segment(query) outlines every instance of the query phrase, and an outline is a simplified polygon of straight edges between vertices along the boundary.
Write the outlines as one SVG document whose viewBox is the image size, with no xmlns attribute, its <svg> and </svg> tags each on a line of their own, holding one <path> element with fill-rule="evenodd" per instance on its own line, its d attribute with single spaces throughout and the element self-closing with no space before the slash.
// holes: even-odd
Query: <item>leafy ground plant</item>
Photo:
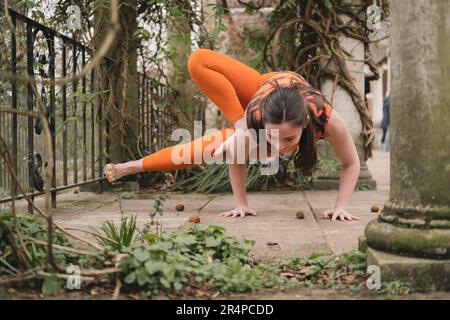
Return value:
<svg viewBox="0 0 450 320">
<path fill-rule="evenodd" d="M 280 274 L 286 277 L 299 280 L 302 286 L 314 286 L 328 288 L 347 288 L 355 290 L 359 290 L 365 287 L 365 282 L 367 278 L 366 271 L 366 255 L 358 251 L 353 251 L 340 255 L 331 255 L 327 253 L 314 253 L 305 259 L 298 257 L 293 257 L 290 261 L 280 262 Z"/>
<path fill-rule="evenodd" d="M 47 253 L 47 223 L 41 218 L 27 213 L 23 214 L 17 215 L 17 225 L 20 231 L 20 238 L 17 231 L 13 216 L 10 212 L 0 212 L 0 219 L 2 227 L 0 229 L 0 287 L 3 280 L 11 277 L 21 278 L 24 274 L 33 275 L 29 280 L 20 283 L 20 288 L 28 290 L 38 290 L 45 294 L 50 294 L 58 292 L 62 287 L 63 281 L 55 275 L 55 270 L 48 264 Z M 81 248 L 70 241 L 63 233 L 58 230 L 53 230 L 53 257 L 56 263 L 61 266 L 75 265 L 81 269 L 87 269 L 103 264 L 103 258 L 101 254 Z M 19 258 L 18 260 L 17 249 L 13 250 L 11 245 L 16 246 L 20 243 L 19 238 L 23 239 L 23 247 L 22 249 L 29 258 L 29 264 L 27 272 Z M 4 234 L 8 231 L 8 235 Z"/>
<path fill-rule="evenodd" d="M 412 293 L 413 291 L 409 283 L 401 281 L 390 281 L 392 282 L 382 283 L 381 288 L 381 289 L 377 292 L 381 294 L 394 295 L 404 295 Z"/>
<path fill-rule="evenodd" d="M 180 293 L 183 288 L 200 286 L 207 290 L 217 291 L 224 293 L 249 291 L 261 288 L 274 288 L 286 282 L 286 278 L 280 276 L 268 266 L 257 266 L 253 264 L 249 252 L 254 242 L 249 240 L 239 241 L 225 235 L 223 227 L 198 225 L 190 230 L 168 234 L 158 238 L 152 237 L 146 238 L 146 243 L 137 245 L 129 249 L 130 256 L 123 261 L 123 278 L 128 290 L 138 290 L 147 295 L 151 295 L 165 292 Z"/>
<path fill-rule="evenodd" d="M 367 267 L 365 254 L 356 250 L 338 255 L 333 255 L 322 252 L 314 253 L 306 258 L 294 257 L 287 261 L 281 262 L 279 265 L 280 275 L 293 279 L 298 280 L 300 286 L 325 288 L 334 289 L 348 289 L 354 292 L 360 292 L 364 291 L 368 292 L 367 283 L 368 274 L 366 272 Z M 376 294 L 391 295 L 406 295 L 414 292 L 408 283 L 397 281 L 392 282 L 382 283 L 381 289 L 375 291 Z"/>
<path fill-rule="evenodd" d="M 36 267 L 44 267 L 47 263 L 46 243 L 47 241 L 47 225 L 44 220 L 27 213 L 17 217 L 19 227 L 22 233 L 22 238 L 25 244 L 25 246 L 31 258 L 32 265 Z M 12 253 L 11 247 L 6 241 L 2 241 L 2 235 L 0 231 L 0 272 L 4 272 L 9 274 L 13 274 L 17 273 L 18 263 Z M 54 254 L 55 260 L 59 263 L 71 263 L 77 258 L 77 254 L 62 251 L 56 248 Z M 53 234 L 53 242 L 54 244 L 66 247 L 71 247 L 69 240 L 59 231 L 55 230 Z M 8 212 L 0 212 L 0 218 L 11 230 L 15 230 L 15 227 L 12 215 Z"/>
</svg>

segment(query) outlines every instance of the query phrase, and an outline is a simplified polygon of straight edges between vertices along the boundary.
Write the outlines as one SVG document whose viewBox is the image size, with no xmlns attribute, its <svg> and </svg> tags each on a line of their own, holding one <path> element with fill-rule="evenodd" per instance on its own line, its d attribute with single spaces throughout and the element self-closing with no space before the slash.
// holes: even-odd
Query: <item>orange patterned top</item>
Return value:
<svg viewBox="0 0 450 320">
<path fill-rule="evenodd" d="M 278 72 L 271 72 L 263 75 L 263 80 L 257 92 L 253 95 L 252 99 L 247 106 L 247 112 L 252 119 L 256 122 L 259 122 L 261 118 L 260 102 L 271 93 L 276 86 L 276 84 L 283 87 L 288 87 L 294 83 L 299 83 L 301 92 L 306 101 L 309 108 L 322 125 L 322 128 L 314 128 L 316 140 L 324 139 L 325 126 L 328 122 L 333 109 L 321 92 L 313 87 L 300 75 L 291 71 L 282 71 Z M 281 158 L 285 158 L 298 148 L 298 144 L 285 154 L 280 154 Z"/>
</svg>

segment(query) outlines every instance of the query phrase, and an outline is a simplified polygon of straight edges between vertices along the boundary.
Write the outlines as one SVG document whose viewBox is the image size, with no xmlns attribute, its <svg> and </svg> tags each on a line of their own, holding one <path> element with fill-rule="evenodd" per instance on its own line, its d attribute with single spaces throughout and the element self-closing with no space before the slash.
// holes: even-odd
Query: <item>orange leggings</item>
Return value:
<svg viewBox="0 0 450 320">
<path fill-rule="evenodd" d="M 254 94 L 263 82 L 275 72 L 270 72 L 262 75 L 257 71 L 234 59 L 226 55 L 207 49 L 201 48 L 192 53 L 188 62 L 188 70 L 192 79 L 196 82 L 203 92 L 224 114 L 232 124 L 244 116 L 244 110 Z M 194 165 L 194 160 L 197 165 L 200 158 L 202 163 L 204 163 L 204 152 L 207 147 L 210 156 L 218 146 L 235 131 L 233 127 L 220 130 L 193 140 L 184 144 L 167 147 L 143 158 L 143 166 L 145 171 L 167 171 L 187 168 Z M 189 150 L 190 155 L 185 155 L 189 161 L 183 162 L 173 161 L 172 156 L 175 147 L 184 148 L 176 154 L 183 156 L 183 150 Z"/>
</svg>

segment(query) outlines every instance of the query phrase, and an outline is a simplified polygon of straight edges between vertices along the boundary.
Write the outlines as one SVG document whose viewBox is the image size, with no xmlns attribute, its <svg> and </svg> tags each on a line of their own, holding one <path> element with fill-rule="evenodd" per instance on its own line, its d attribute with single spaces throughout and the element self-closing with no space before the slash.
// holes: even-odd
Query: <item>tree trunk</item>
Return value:
<svg viewBox="0 0 450 320">
<path fill-rule="evenodd" d="M 103 123 L 105 130 L 103 131 L 106 136 L 106 155 L 107 161 L 116 163 L 135 159 L 137 153 L 139 130 L 139 112 L 138 89 L 137 60 L 137 45 L 134 34 L 137 28 L 137 0 L 128 0 L 127 2 L 121 1 L 119 9 L 119 19 L 120 29 L 113 43 L 98 69 L 100 70 L 99 90 L 104 92 L 100 95 L 99 103 L 102 103 L 102 109 L 109 125 L 109 130 L 104 126 L 108 123 Z M 94 46 L 97 50 L 109 28 L 109 13 L 100 7 L 95 13 L 96 36 Z"/>
<path fill-rule="evenodd" d="M 202 113 L 202 107 L 193 96 L 196 91 L 194 85 L 190 80 L 187 65 L 191 52 L 191 30 L 188 18 L 182 12 L 179 6 L 177 9 L 172 11 L 172 15 L 168 17 L 168 50 L 170 53 L 170 60 L 168 73 L 168 77 L 170 84 L 175 90 L 176 105 L 170 106 L 178 118 L 177 123 L 179 127 L 187 129 L 193 138 L 194 134 L 194 120 L 203 120 L 199 113 Z"/>
</svg>

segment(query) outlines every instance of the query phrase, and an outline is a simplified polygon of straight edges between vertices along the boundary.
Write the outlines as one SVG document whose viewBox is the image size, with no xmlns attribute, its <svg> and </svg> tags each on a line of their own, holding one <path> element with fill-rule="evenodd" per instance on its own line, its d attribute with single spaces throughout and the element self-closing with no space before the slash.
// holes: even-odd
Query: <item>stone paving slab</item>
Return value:
<svg viewBox="0 0 450 320">
<path fill-rule="evenodd" d="M 153 194 L 149 197 L 145 197 L 133 199 L 121 199 L 119 204 L 116 193 L 106 193 L 102 196 L 109 198 L 109 205 L 105 206 L 96 210 L 79 212 L 79 207 L 75 204 L 71 205 L 69 209 L 72 213 L 66 213 L 65 210 L 64 202 L 60 201 L 59 207 L 64 207 L 61 211 L 58 208 L 55 213 L 55 221 L 60 221 L 65 225 L 76 228 L 86 229 L 92 226 L 99 227 L 104 220 L 112 220 L 115 222 L 119 222 L 122 216 L 122 211 L 124 217 L 137 215 L 137 226 L 140 228 L 146 223 L 150 221 L 149 214 L 154 211 L 154 201 L 158 194 Z M 158 215 L 154 218 L 161 222 L 164 229 L 169 231 L 177 229 L 187 221 L 192 213 L 197 212 L 210 201 L 211 196 L 200 194 L 180 194 L 174 193 L 169 195 L 163 206 L 164 213 L 163 216 Z M 182 202 L 186 209 L 182 212 L 175 211 L 175 205 Z"/>
<path fill-rule="evenodd" d="M 364 234 L 364 229 L 368 222 L 377 218 L 378 213 L 371 212 L 371 208 L 373 204 L 377 204 L 381 209 L 383 204 L 387 199 L 389 195 L 375 191 L 357 191 L 353 193 L 352 198 L 347 211 L 351 214 L 356 216 L 361 219 L 350 222 L 343 222 L 339 220 L 333 221 L 323 218 L 323 212 L 329 209 L 333 208 L 337 195 L 337 191 L 305 191 L 306 198 L 313 209 L 314 214 L 333 252 L 338 253 L 354 250 L 358 248 L 358 238 Z"/>
<path fill-rule="evenodd" d="M 307 203 L 302 194 L 298 192 L 273 193 L 248 193 L 249 206 L 257 212 L 257 216 L 247 216 L 243 218 L 224 218 L 219 216 L 221 212 L 229 210 L 233 205 L 233 198 L 231 194 L 215 198 L 199 213 L 203 223 L 223 226 L 227 229 L 227 234 L 256 241 L 255 245 L 252 250 L 253 254 L 261 259 L 270 260 L 274 258 L 287 257 L 298 255 L 304 256 L 316 251 L 330 251 L 328 244 Z M 300 210 L 305 213 L 305 219 L 297 219 L 295 213 Z M 275 243 L 277 244 L 268 244 L 268 242 Z"/>
<path fill-rule="evenodd" d="M 363 191 L 355 191 L 352 195 L 348 208 L 348 212 L 360 218 L 360 220 L 351 222 L 333 222 L 327 219 L 323 219 L 323 212 L 333 207 L 337 196 L 338 190 L 322 191 L 305 191 L 305 196 L 308 202 L 313 209 L 314 214 L 327 240 L 327 241 L 333 252 L 338 253 L 354 250 L 358 248 L 358 238 L 364 234 L 365 225 L 372 220 L 376 219 L 384 204 L 388 201 L 389 197 L 390 172 L 389 165 L 389 153 L 374 150 L 373 157 L 367 161 L 369 169 L 377 183 L 377 190 Z M 370 212 L 373 205 L 379 206 L 380 211 L 377 213 Z"/>
</svg>

